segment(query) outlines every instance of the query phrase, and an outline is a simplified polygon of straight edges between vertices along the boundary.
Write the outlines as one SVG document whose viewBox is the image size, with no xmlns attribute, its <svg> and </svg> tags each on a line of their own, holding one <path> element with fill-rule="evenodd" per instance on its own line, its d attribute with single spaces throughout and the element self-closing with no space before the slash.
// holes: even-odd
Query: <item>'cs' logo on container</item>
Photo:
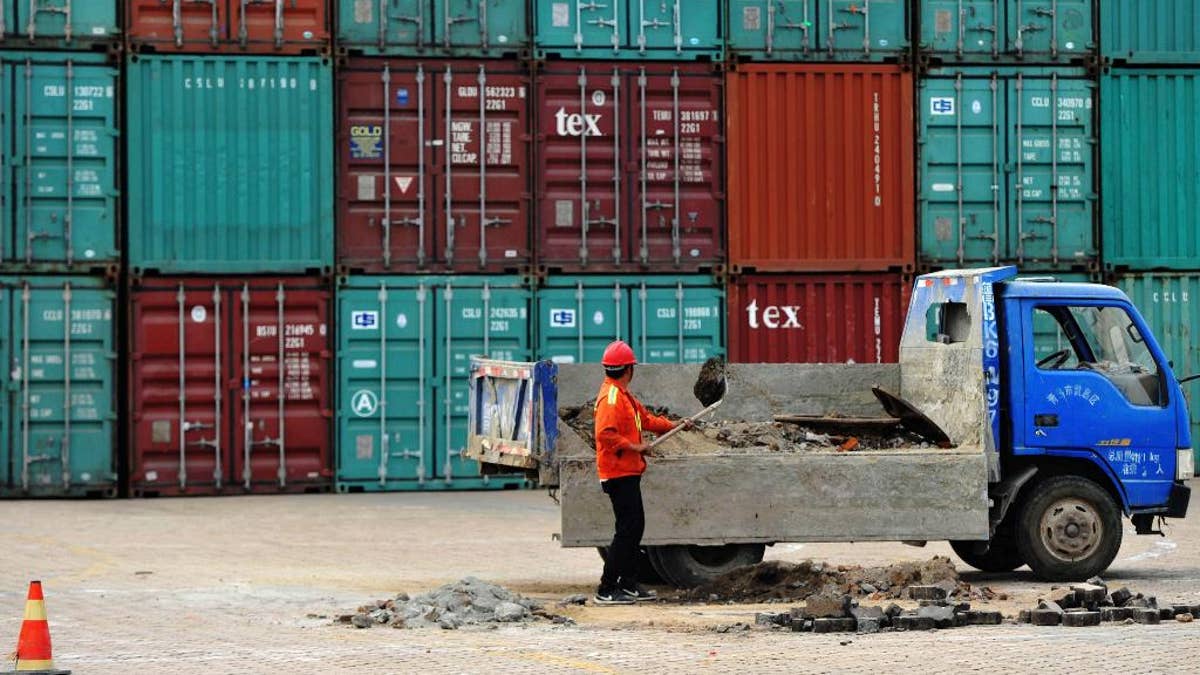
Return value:
<svg viewBox="0 0 1200 675">
<path fill-rule="evenodd" d="M 948 97 L 935 97 L 930 100 L 930 115 L 940 116 L 955 115 L 955 99 Z"/>
<path fill-rule="evenodd" d="M 356 311 L 352 313 L 351 324 L 353 330 L 370 330 L 378 328 L 378 312 L 374 311 Z"/>
<path fill-rule="evenodd" d="M 551 327 L 564 328 L 572 328 L 576 327 L 576 312 L 572 309 L 551 309 L 549 318 Z"/>
</svg>

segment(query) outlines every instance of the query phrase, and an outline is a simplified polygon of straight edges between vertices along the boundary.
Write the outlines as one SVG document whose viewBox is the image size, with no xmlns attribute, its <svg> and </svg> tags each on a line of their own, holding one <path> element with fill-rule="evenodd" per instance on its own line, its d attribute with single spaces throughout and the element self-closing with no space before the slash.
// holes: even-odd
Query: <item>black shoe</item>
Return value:
<svg viewBox="0 0 1200 675">
<path fill-rule="evenodd" d="M 609 590 L 598 590 L 594 596 L 593 600 L 596 605 L 633 605 L 637 600 L 637 598 L 620 589 L 611 589 Z"/>
<path fill-rule="evenodd" d="M 657 592 L 640 584 L 636 584 L 631 588 L 620 588 L 621 592 L 633 597 L 637 602 L 655 600 L 658 598 Z"/>
</svg>

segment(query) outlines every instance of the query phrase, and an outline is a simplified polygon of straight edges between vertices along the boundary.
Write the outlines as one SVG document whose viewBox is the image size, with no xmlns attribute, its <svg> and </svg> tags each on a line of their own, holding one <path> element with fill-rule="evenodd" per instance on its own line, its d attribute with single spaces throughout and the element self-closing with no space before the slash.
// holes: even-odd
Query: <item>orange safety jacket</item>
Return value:
<svg viewBox="0 0 1200 675">
<path fill-rule="evenodd" d="M 652 414 L 615 380 L 606 377 L 597 396 L 594 409 L 594 418 L 598 473 L 601 480 L 640 475 L 645 471 L 646 464 L 642 454 L 631 450 L 632 446 L 643 442 L 642 434 L 643 429 L 661 435 L 675 426 L 672 421 Z"/>
</svg>

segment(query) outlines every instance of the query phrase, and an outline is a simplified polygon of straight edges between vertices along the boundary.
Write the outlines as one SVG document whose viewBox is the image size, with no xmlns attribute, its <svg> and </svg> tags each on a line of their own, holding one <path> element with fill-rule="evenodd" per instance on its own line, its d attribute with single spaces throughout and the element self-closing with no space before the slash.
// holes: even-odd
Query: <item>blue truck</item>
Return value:
<svg viewBox="0 0 1200 675">
<path fill-rule="evenodd" d="M 1172 366 L 1129 297 L 1115 287 L 1019 277 L 1014 267 L 936 272 L 917 277 L 901 341 L 898 365 L 732 364 L 726 368 L 731 390 L 720 412 L 728 419 L 771 419 L 782 413 L 802 413 L 801 418 L 849 426 L 880 419 L 879 407 L 923 439 L 897 447 L 849 452 L 781 452 L 777 450 L 681 453 L 651 459 L 643 484 L 648 524 L 644 540 L 647 570 L 677 586 L 692 586 L 763 557 L 764 546 L 784 542 L 845 541 L 947 541 L 967 564 L 992 573 L 1027 565 L 1045 580 L 1080 580 L 1103 572 L 1117 555 L 1127 517 L 1139 535 L 1159 534 L 1165 519 L 1186 516 L 1194 465 L 1186 399 Z M 598 366 L 499 362 L 480 357 L 472 365 L 467 453 L 490 471 L 524 470 L 559 495 L 563 546 L 604 546 L 612 535 L 611 511 L 597 481 L 592 447 L 559 418 L 560 409 L 589 404 L 601 380 Z M 677 392 L 689 391 L 696 366 L 645 366 L 638 369 L 632 387 L 645 401 L 678 410 L 697 405 Z M 873 387 L 885 392 L 876 402 L 862 392 Z"/>
</svg>

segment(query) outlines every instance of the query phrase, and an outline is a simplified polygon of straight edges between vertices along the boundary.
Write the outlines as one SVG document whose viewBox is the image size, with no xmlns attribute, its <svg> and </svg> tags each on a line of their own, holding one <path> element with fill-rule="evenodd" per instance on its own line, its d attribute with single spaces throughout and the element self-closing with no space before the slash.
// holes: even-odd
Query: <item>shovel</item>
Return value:
<svg viewBox="0 0 1200 675">
<path fill-rule="evenodd" d="M 692 392 L 705 408 L 699 412 L 687 418 L 667 432 L 657 437 L 649 446 L 651 450 L 689 425 L 711 413 L 721 405 L 728 393 L 728 382 L 725 376 L 723 360 L 718 357 L 714 357 L 707 360 L 702 367 Z"/>
</svg>

